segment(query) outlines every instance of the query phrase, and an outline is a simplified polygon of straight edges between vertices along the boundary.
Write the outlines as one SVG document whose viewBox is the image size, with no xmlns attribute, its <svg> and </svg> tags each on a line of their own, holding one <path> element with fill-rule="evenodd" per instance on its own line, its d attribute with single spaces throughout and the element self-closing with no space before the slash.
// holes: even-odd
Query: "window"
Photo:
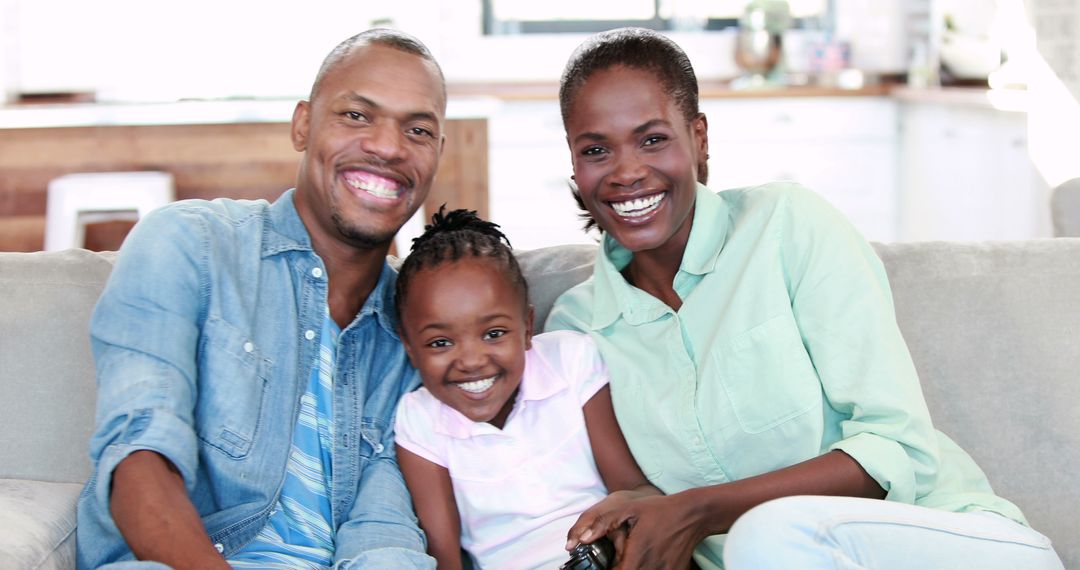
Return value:
<svg viewBox="0 0 1080 570">
<path fill-rule="evenodd" d="M 715 30 L 735 26 L 749 0 L 594 0 L 588 3 L 577 0 L 545 0 L 541 2 L 522 2 L 518 0 L 483 0 L 484 35 L 505 35 L 539 33 L 593 33 L 622 26 L 636 26 L 665 31 L 676 30 Z M 828 0 L 788 0 L 796 27 L 806 27 L 809 22 L 825 16 Z"/>
</svg>

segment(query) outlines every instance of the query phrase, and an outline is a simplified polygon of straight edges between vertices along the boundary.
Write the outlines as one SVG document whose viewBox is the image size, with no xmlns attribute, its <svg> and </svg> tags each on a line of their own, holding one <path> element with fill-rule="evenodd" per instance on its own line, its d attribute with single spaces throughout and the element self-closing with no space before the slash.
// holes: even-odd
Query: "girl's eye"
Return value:
<svg viewBox="0 0 1080 570">
<path fill-rule="evenodd" d="M 507 334 L 507 331 L 499 329 L 495 329 L 487 332 L 484 336 L 484 340 L 491 340 L 499 338 Z"/>
<path fill-rule="evenodd" d="M 431 348 L 436 348 L 436 349 L 449 347 L 451 344 L 448 339 L 437 339 L 427 343 L 427 346 Z"/>
</svg>

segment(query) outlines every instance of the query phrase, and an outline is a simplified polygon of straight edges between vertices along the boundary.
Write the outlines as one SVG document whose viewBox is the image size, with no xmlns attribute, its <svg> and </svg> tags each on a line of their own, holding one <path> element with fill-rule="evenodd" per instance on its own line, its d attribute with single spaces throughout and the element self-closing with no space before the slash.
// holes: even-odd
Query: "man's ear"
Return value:
<svg viewBox="0 0 1080 570">
<path fill-rule="evenodd" d="M 307 148 L 307 143 L 310 124 L 310 102 L 302 100 L 298 102 L 294 110 L 291 126 L 291 139 L 294 149 L 299 152 L 304 152 Z"/>
<path fill-rule="evenodd" d="M 526 328 L 525 347 L 527 351 L 532 348 L 532 340 L 534 328 L 535 314 L 534 306 L 530 304 L 528 307 L 526 318 Z"/>
</svg>

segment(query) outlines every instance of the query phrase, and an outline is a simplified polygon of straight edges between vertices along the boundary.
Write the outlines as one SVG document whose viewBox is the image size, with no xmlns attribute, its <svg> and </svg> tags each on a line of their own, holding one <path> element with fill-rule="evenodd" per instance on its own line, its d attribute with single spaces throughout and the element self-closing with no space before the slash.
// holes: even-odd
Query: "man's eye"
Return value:
<svg viewBox="0 0 1080 570">
<path fill-rule="evenodd" d="M 355 111 L 345 111 L 344 115 L 353 120 L 362 120 L 366 118 L 363 113 Z"/>
<path fill-rule="evenodd" d="M 409 133 L 418 136 L 423 136 L 431 138 L 435 138 L 433 132 L 425 128 L 419 127 L 413 127 L 408 130 Z"/>
<path fill-rule="evenodd" d="M 666 137 L 659 135 L 653 135 L 646 138 L 643 144 L 645 146 L 649 146 L 665 141 Z"/>
</svg>

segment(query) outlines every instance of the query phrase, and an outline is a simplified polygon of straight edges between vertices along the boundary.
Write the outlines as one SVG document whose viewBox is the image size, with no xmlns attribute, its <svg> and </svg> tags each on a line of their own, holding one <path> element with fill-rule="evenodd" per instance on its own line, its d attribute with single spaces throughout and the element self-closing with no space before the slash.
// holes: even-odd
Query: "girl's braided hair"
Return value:
<svg viewBox="0 0 1080 570">
<path fill-rule="evenodd" d="M 519 290 L 525 303 L 528 299 L 528 288 L 525 278 L 515 257 L 509 240 L 495 223 L 481 219 L 474 210 L 456 209 L 446 213 L 445 203 L 432 217 L 431 224 L 425 225 L 425 231 L 420 237 L 414 238 L 410 253 L 400 268 L 395 290 L 397 310 L 399 317 L 413 277 L 420 270 L 459 260 L 465 257 L 488 258 L 501 265 L 506 275 Z"/>
</svg>

